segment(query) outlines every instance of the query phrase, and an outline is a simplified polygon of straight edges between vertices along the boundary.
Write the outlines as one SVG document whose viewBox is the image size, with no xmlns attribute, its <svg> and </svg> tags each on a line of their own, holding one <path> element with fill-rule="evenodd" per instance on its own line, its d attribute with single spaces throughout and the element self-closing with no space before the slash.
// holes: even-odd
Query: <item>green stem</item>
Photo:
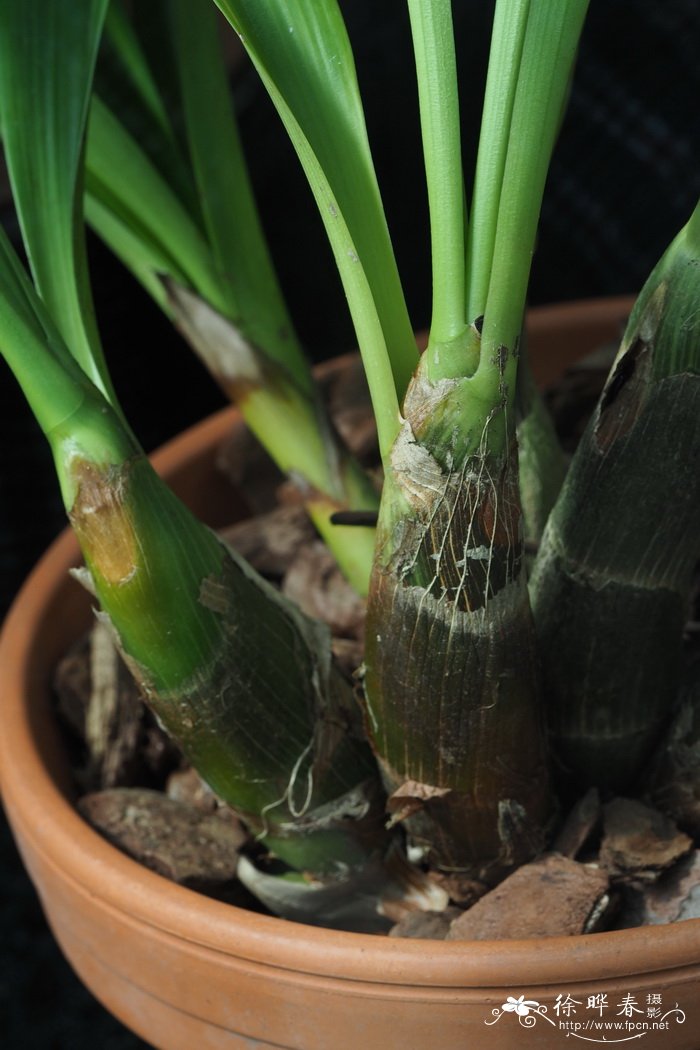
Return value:
<svg viewBox="0 0 700 1050">
<path fill-rule="evenodd" d="M 550 798 L 533 626 L 525 580 L 515 432 L 515 403 L 518 344 L 537 221 L 549 158 L 586 6 L 585 0 L 563 5 L 552 0 L 530 0 L 519 65 L 506 84 L 506 100 L 514 92 L 506 155 L 494 150 L 502 170 L 491 259 L 480 258 L 478 265 L 490 269 L 478 366 L 474 375 L 432 377 L 423 358 L 403 403 L 404 422 L 389 459 L 379 521 L 377 554 L 369 597 L 365 658 L 367 719 L 387 784 L 394 790 L 389 804 L 401 810 L 410 839 L 428 849 L 438 866 L 463 869 L 490 879 L 538 848 L 549 814 Z"/>
<path fill-rule="evenodd" d="M 92 584 L 150 707 L 206 782 L 244 817 L 252 831 L 268 841 L 280 857 L 304 870 L 327 876 L 363 862 L 386 843 L 371 788 L 359 786 L 373 778 L 373 761 L 361 737 L 352 689 L 331 664 L 329 631 L 306 618 L 265 583 L 190 514 L 152 470 L 145 457 L 137 455 L 119 464 L 99 465 L 71 456 L 70 464 L 76 492 L 70 515 L 90 572 Z M 353 818 L 343 796 L 353 792 L 356 806 Z"/>
<path fill-rule="evenodd" d="M 450 0 L 408 0 L 413 37 L 419 93 L 421 125 L 431 221 L 433 308 L 428 349 L 428 372 L 432 380 L 464 374 L 464 347 L 466 335 L 464 292 L 465 282 L 465 216 L 457 78 L 451 6 Z"/>
<path fill-rule="evenodd" d="M 531 0 L 516 0 L 510 3 L 498 2 L 495 9 L 480 136 L 474 179 L 472 206 L 467 243 L 467 319 L 471 322 L 484 315 L 491 272 L 500 201 L 510 134 L 513 108 L 520 69 L 520 63 Z"/>
<path fill-rule="evenodd" d="M 58 453 L 61 446 L 84 447 L 98 460 L 129 454 L 134 448 L 133 439 L 122 423 L 117 439 L 112 409 L 105 405 L 97 390 L 70 353 L 36 293 L 4 233 L 0 229 L 0 348 L 40 425 L 51 444 L 55 455 L 64 498 L 69 505 L 73 495 L 70 480 L 63 468 L 63 455 Z"/>
<path fill-rule="evenodd" d="M 292 864 L 325 875 L 360 863 L 386 845 L 370 753 L 362 736 L 352 688 L 332 665 L 329 630 L 303 616 L 198 522 L 155 473 L 129 431 L 69 353 L 4 237 L 0 235 L 0 346 L 22 386 L 52 447 L 65 504 L 90 572 L 91 584 L 151 707 L 204 779 Z"/>
<path fill-rule="evenodd" d="M 488 291 L 484 308 L 480 363 L 474 378 L 474 385 L 484 396 L 496 398 L 501 390 L 512 393 L 515 385 L 518 344 L 542 198 L 551 155 L 589 0 L 574 0 L 564 5 L 558 0 L 531 0 L 513 103 L 507 152 L 504 164 Z M 515 420 L 511 417 L 508 428 L 514 427 Z"/>
</svg>

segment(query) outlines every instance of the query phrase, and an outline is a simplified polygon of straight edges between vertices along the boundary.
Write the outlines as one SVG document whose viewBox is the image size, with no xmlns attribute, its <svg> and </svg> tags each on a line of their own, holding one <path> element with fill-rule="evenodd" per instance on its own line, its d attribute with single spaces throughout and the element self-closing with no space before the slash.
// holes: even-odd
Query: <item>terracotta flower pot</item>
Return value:
<svg viewBox="0 0 700 1050">
<path fill-rule="evenodd" d="M 301 1050 L 408 1050 L 571 1046 L 570 1037 L 608 1044 L 642 1037 L 644 1046 L 676 1050 L 698 1050 L 700 1039 L 700 921 L 572 938 L 471 943 L 398 940 L 309 928 L 224 905 L 172 884 L 121 854 L 84 823 L 74 809 L 70 770 L 52 715 L 48 683 L 57 658 L 89 623 L 89 602 L 65 573 L 79 559 L 75 542 L 67 533 L 50 549 L 26 585 L 6 622 L 0 652 L 2 672 L 2 726 L 0 756 L 3 798 L 23 856 L 61 948 L 87 986 L 124 1023 L 161 1050 L 193 1050 L 274 1047 Z M 168 445 L 156 459 L 175 487 L 214 525 L 236 512 L 236 498 L 213 478 L 212 453 L 236 418 L 226 410 Z M 560 348 L 573 355 L 618 332 L 628 304 L 617 300 L 592 315 L 578 306 L 535 311 L 530 324 L 539 377 L 550 378 L 561 368 Z"/>
</svg>

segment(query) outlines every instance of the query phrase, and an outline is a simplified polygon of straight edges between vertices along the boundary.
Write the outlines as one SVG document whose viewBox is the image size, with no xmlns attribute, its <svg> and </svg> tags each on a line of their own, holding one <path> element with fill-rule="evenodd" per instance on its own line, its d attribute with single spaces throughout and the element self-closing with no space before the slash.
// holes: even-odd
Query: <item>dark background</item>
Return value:
<svg viewBox="0 0 700 1050">
<path fill-rule="evenodd" d="M 692 0 L 592 0 L 569 110 L 553 163 L 542 216 L 530 296 L 532 304 L 636 291 L 670 240 L 690 214 L 700 192 L 698 101 L 700 94 L 700 2 Z M 420 140 L 415 130 L 415 86 L 407 57 L 410 38 L 403 0 L 347 0 L 342 4 L 354 44 L 372 144 L 413 322 L 418 329 L 429 321 L 430 285 Z M 74 978 L 48 934 L 33 891 L 16 856 L 8 829 L 0 827 L 0 1046 L 5 1050 L 134 1050 L 145 1045 L 111 1019 Z M 275 115 L 253 73 L 244 66 L 235 76 L 236 102 L 270 241 L 300 334 L 316 360 L 353 347 L 354 340 L 344 301 L 314 205 Z M 153 306 L 98 243 L 90 242 L 95 298 L 107 353 L 124 409 L 147 450 L 223 404 L 221 396 Z M 47 449 L 8 371 L 0 367 L 0 617 L 39 554 L 63 526 L 64 518 Z M 461 74 L 465 156 L 471 156 L 477 138 L 492 5 L 481 0 L 455 0 Z M 16 233 L 11 207 L 2 207 L 2 224 Z"/>
</svg>

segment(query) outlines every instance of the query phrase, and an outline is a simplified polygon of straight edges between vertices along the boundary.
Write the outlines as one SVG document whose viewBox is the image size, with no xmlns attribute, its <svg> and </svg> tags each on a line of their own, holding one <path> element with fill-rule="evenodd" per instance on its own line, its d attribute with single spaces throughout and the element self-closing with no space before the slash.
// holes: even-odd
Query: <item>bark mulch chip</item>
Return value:
<svg viewBox="0 0 700 1050">
<path fill-rule="evenodd" d="M 545 936 L 573 936 L 590 930 L 592 918 L 605 908 L 609 881 L 606 873 L 596 867 L 581 864 L 557 854 L 550 854 L 520 868 L 479 900 L 467 911 L 453 921 L 445 939 L 453 940 L 524 939 Z"/>
</svg>

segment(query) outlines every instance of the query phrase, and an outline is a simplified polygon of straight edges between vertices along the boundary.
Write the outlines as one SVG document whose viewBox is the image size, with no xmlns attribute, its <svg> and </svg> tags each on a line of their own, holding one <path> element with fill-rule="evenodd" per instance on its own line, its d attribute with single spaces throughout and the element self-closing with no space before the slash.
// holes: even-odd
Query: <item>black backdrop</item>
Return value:
<svg viewBox="0 0 700 1050">
<path fill-rule="evenodd" d="M 541 223 L 530 296 L 532 303 L 636 291 L 676 230 L 686 221 L 700 192 L 698 101 L 700 97 L 700 2 L 692 0 L 592 0 L 569 110 L 553 162 Z M 345 0 L 343 6 L 354 42 L 372 142 L 414 325 L 422 328 L 429 320 L 430 287 L 427 246 L 427 219 L 421 184 L 420 143 L 414 130 L 415 86 L 405 54 L 410 39 L 403 0 Z M 0 837 L 0 1044 L 8 1050 L 131 1050 L 144 1045 L 105 1014 L 70 974 L 45 928 L 35 899 L 4 826 Z M 301 335 L 316 360 L 352 347 L 353 335 L 328 248 L 309 193 L 276 118 L 252 71 L 241 69 L 234 84 L 243 133 L 274 255 Z M 223 403 L 220 395 L 152 305 L 98 243 L 90 242 L 98 316 L 115 381 L 127 414 L 148 450 Z M 4 611 L 25 574 L 64 521 L 47 450 L 5 366 L 0 384 L 0 616 Z M 455 0 L 462 84 L 465 154 L 469 154 L 476 140 L 492 4 L 476 0 Z M 1 215 L 7 230 L 16 233 L 10 208 Z"/>
</svg>

